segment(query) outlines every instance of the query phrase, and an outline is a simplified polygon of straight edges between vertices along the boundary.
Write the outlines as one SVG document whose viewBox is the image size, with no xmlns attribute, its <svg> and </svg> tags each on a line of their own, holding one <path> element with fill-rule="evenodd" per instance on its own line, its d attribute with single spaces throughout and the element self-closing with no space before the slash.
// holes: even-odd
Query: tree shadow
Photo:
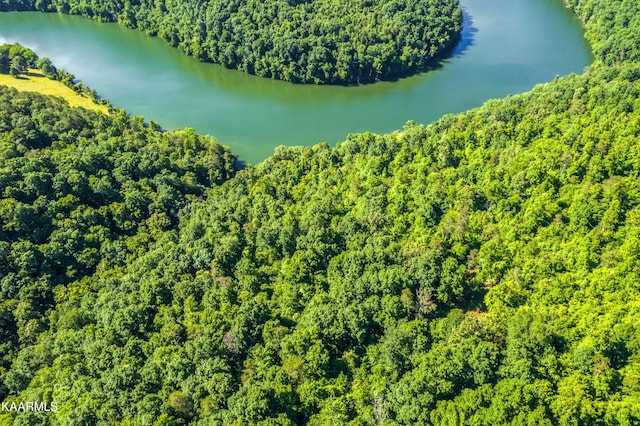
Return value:
<svg viewBox="0 0 640 426">
<path fill-rule="evenodd" d="M 434 57 L 416 72 L 412 71 L 404 73 L 397 74 L 385 79 L 384 81 L 395 82 L 401 79 L 415 75 L 431 72 L 443 68 L 448 61 L 453 58 L 457 58 L 463 56 L 469 48 L 475 44 L 475 34 L 479 31 L 474 25 L 472 16 L 463 8 L 462 10 L 463 16 L 463 22 L 461 31 L 458 40 L 449 47 Z"/>
<path fill-rule="evenodd" d="M 462 10 L 463 14 L 463 24 L 462 29 L 460 35 L 460 40 L 455 46 L 450 54 L 450 57 L 458 57 L 463 56 L 468 49 L 474 44 L 475 38 L 475 34 L 479 31 L 474 25 L 472 16 L 463 8 Z"/>
<path fill-rule="evenodd" d="M 247 162 L 243 160 L 236 156 L 233 166 L 236 171 L 240 171 L 243 170 L 247 167 Z"/>
<path fill-rule="evenodd" d="M 32 77 L 45 77 L 45 75 L 43 73 L 37 72 L 31 70 L 26 72 L 25 71 L 24 75 Z"/>
</svg>

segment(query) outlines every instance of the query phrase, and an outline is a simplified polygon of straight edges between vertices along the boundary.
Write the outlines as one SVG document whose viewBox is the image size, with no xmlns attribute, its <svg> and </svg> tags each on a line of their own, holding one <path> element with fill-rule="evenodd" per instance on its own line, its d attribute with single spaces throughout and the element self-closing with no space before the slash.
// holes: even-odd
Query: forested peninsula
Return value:
<svg viewBox="0 0 640 426">
<path fill-rule="evenodd" d="M 33 10 L 74 14 L 104 22 L 115 22 L 162 38 L 172 45 L 202 61 L 208 61 L 255 75 L 297 83 L 332 84 L 359 84 L 392 79 L 421 71 L 458 41 L 462 24 L 462 11 L 457 0 L 270 0 L 266 1 L 250 0 L 175 1 L 155 0 L 127 1 L 97 0 L 89 2 L 82 0 L 0 0 L 0 11 L 19 10 Z"/>
<path fill-rule="evenodd" d="M 0 401 L 40 401 L 58 404 L 57 412 L 0 412 L 1 425 L 299 425 L 637 425 L 640 418 L 640 4 L 632 0 L 569 0 L 568 4 L 584 24 L 597 60 L 581 75 L 569 75 L 462 114 L 449 115 L 427 126 L 412 123 L 389 135 L 355 134 L 334 148 L 322 144 L 307 148 L 280 148 L 263 163 L 235 171 L 231 154 L 212 140 L 188 131 L 164 133 L 123 112 L 107 115 L 69 107 L 60 100 L 0 87 Z"/>
</svg>

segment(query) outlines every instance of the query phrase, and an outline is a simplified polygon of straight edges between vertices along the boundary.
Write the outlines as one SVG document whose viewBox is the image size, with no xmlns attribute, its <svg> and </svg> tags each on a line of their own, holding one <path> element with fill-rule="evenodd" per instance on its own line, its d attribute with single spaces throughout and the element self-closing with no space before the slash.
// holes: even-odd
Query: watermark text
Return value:
<svg viewBox="0 0 640 426">
<path fill-rule="evenodd" d="M 58 402 L 48 402 L 27 401 L 25 402 L 2 402 L 0 405 L 0 411 L 5 412 L 54 412 L 58 411 Z"/>
</svg>

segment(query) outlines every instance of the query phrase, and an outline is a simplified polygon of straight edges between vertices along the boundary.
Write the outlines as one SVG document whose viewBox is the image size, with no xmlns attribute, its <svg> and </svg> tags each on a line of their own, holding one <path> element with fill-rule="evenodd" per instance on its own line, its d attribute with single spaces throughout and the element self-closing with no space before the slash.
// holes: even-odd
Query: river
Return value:
<svg viewBox="0 0 640 426">
<path fill-rule="evenodd" d="M 252 76 L 211 64 L 201 63 L 156 38 L 112 24 L 103 24 L 79 17 L 33 12 L 0 13 L 0 42 L 19 42 L 52 59 L 56 66 L 66 69 L 116 106 L 159 123 L 165 129 L 192 127 L 199 133 L 212 135 L 247 162 L 256 163 L 272 154 L 278 145 L 310 145 L 323 141 L 334 143 L 344 140 L 347 133 L 369 131 L 384 133 L 401 127 L 409 120 L 428 123 L 447 113 L 460 112 L 480 105 L 487 100 L 526 91 L 535 85 L 572 72 L 581 73 L 593 58 L 579 21 L 559 0 L 462 0 L 465 18 L 462 40 L 447 59 L 431 70 L 418 75 L 393 81 L 353 87 L 296 85 Z"/>
</svg>

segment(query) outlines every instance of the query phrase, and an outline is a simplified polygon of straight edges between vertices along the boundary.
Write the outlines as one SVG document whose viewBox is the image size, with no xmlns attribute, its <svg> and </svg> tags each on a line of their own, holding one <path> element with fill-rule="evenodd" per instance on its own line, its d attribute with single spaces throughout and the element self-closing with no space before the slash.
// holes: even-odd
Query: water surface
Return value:
<svg viewBox="0 0 640 426">
<path fill-rule="evenodd" d="M 157 122 L 165 129 L 192 127 L 199 133 L 212 135 L 244 160 L 255 163 L 265 159 L 278 145 L 310 145 L 323 141 L 334 143 L 344 140 L 347 133 L 367 131 L 388 132 L 401 127 L 409 120 L 427 123 L 447 113 L 459 112 L 481 105 L 484 101 L 529 90 L 534 84 L 549 81 L 557 75 L 579 72 L 593 60 L 579 22 L 560 0 L 461 0 L 466 15 L 462 41 L 437 69 L 396 81 L 353 87 L 296 85 L 252 76 L 216 65 L 201 63 L 171 47 L 161 40 L 114 24 L 103 24 L 79 17 L 33 12 L 0 13 L 0 42 L 19 42 L 52 59 L 56 66 L 66 69 L 110 101 L 115 106 Z"/>
</svg>

